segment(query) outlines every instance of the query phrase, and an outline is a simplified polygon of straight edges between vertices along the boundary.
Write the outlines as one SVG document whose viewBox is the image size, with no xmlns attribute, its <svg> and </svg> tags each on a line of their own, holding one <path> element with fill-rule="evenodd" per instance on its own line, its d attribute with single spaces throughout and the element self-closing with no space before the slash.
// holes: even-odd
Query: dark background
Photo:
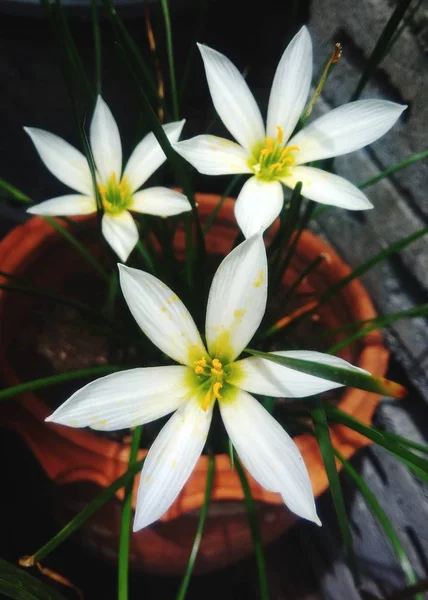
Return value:
<svg viewBox="0 0 428 600">
<path fill-rule="evenodd" d="M 198 40 L 226 54 L 242 71 L 248 67 L 247 79 L 265 115 L 270 86 L 277 63 L 290 37 L 306 22 L 313 36 L 316 67 L 321 67 L 335 40 L 344 43 L 344 56 L 320 102 L 319 112 L 348 100 L 374 44 L 394 6 L 394 2 L 275 2 L 268 0 L 255 4 L 239 1 L 207 0 L 204 25 L 200 25 L 200 2 L 171 0 L 177 79 L 180 85 L 185 57 Z M 37 4 L 0 2 L 0 77 L 3 89 L 0 99 L 0 175 L 38 202 L 61 193 L 62 185 L 43 167 L 22 127 L 28 125 L 52 131 L 80 148 L 80 143 L 50 24 Z M 328 493 L 319 500 L 322 530 L 302 522 L 267 549 L 266 559 L 272 599 L 332 598 L 339 600 L 373 596 L 379 598 L 404 585 L 404 579 L 386 539 L 346 477 L 342 477 L 363 577 L 362 591 L 357 592 L 345 563 Z M 379 169 L 426 147 L 426 84 L 427 18 L 422 6 L 409 20 L 402 35 L 365 92 L 366 97 L 378 96 L 410 105 L 404 119 L 387 137 L 366 151 L 337 160 L 338 171 L 358 183 Z M 426 201 L 427 163 L 412 167 L 366 192 L 377 208 L 369 214 L 359 215 L 332 210 L 316 224 L 315 231 L 330 241 L 352 265 L 357 265 L 388 244 L 426 224 L 428 212 Z M 26 446 L 15 434 L 1 430 L 0 451 L 3 458 L 0 522 L 0 556 L 12 561 L 36 550 L 58 530 L 50 512 L 51 486 Z M 377 448 L 361 451 L 354 463 L 370 483 L 396 527 L 420 578 L 428 574 L 428 539 L 426 491 L 405 470 Z M 389 376 L 409 387 L 409 398 L 401 405 L 386 400 L 376 415 L 377 423 L 414 439 L 426 440 L 428 387 L 425 367 L 428 363 L 426 320 L 417 318 L 389 329 L 386 339 L 393 353 Z M 428 254 L 423 240 L 370 273 L 364 280 L 380 312 L 388 313 L 428 301 Z M 135 143 L 137 131 L 147 132 L 147 125 L 138 121 L 138 104 L 108 21 L 102 20 L 103 59 L 102 93 L 119 123 L 126 158 Z M 70 540 L 51 555 L 45 564 L 72 580 L 91 599 L 116 597 L 116 567 L 97 560 Z M 188 598 L 258 598 L 257 571 L 252 557 L 229 569 L 192 580 Z M 187 119 L 183 138 L 200 133 L 214 116 L 200 57 L 195 51 L 186 95 L 182 98 L 182 113 Z M 92 29 L 87 8 L 76 3 L 69 9 L 70 26 L 89 74 L 93 74 Z M 130 598 L 174 598 L 180 579 L 139 575 L 132 575 Z M 116 3 L 141 52 L 148 53 L 142 3 Z M 23 208 L 2 200 L 0 216 L 0 235 L 25 218 Z M 160 8 L 157 2 L 149 2 L 161 64 L 166 65 Z M 194 176 L 195 189 L 222 192 L 229 179 Z M 212 132 L 224 133 L 218 121 Z"/>
</svg>

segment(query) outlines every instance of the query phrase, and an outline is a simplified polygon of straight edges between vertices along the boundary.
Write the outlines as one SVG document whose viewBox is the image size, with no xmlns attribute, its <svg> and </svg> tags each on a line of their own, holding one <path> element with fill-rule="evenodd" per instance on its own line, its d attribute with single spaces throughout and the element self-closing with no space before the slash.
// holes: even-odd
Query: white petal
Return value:
<svg viewBox="0 0 428 600">
<path fill-rule="evenodd" d="M 135 148 L 130 157 L 126 165 L 123 176 L 127 178 L 129 184 L 132 192 L 141 187 L 147 180 L 163 163 L 167 159 L 154 134 L 151 132 L 142 139 Z M 168 123 L 162 127 L 171 144 L 176 142 L 180 136 L 185 120 Z"/>
<path fill-rule="evenodd" d="M 84 427 L 88 426 L 94 429 L 108 431 L 127 428 L 147 423 L 164 416 L 177 409 L 188 396 L 188 389 L 184 382 L 189 368 L 180 366 L 163 366 L 161 367 L 137 368 L 108 375 L 88 384 L 74 394 L 51 415 L 45 420 L 74 427 Z"/>
<path fill-rule="evenodd" d="M 305 397 L 341 387 L 341 384 L 291 369 L 259 357 L 251 357 L 236 362 L 234 366 L 239 374 L 236 383 L 241 388 L 249 392 L 276 397 L 292 398 L 297 397 Z M 305 360 L 365 373 L 365 371 L 337 357 L 314 351 L 279 351 L 271 353 L 280 356 Z"/>
<path fill-rule="evenodd" d="M 152 446 L 147 456 L 141 476 L 137 499 L 136 513 L 133 530 L 137 531 L 149 525 L 161 517 L 175 500 L 193 470 L 195 465 L 203 450 L 211 421 L 212 409 L 204 411 L 196 400 L 190 400 L 183 403 L 161 431 Z"/>
<path fill-rule="evenodd" d="M 366 210 L 374 207 L 362 191 L 345 179 L 339 176 L 317 168 L 301 166 L 293 169 L 290 176 L 282 180 L 285 185 L 293 189 L 299 181 L 303 183 L 302 191 L 302 195 L 309 199 L 313 200 L 320 203 L 345 208 L 349 210 Z"/>
<path fill-rule="evenodd" d="M 194 361 L 206 355 L 206 351 L 192 317 L 182 302 L 169 287 L 152 275 L 143 271 L 119 265 L 121 288 L 131 313 L 146 336 L 163 352 L 178 362 L 192 366 Z"/>
<path fill-rule="evenodd" d="M 102 218 L 102 233 L 107 241 L 122 261 L 126 261 L 137 243 L 139 238 L 137 226 L 129 212 L 125 211 L 118 215 L 110 215 L 105 213 Z"/>
<path fill-rule="evenodd" d="M 133 202 L 129 210 L 162 217 L 166 217 L 183 213 L 191 210 L 191 206 L 189 201 L 185 195 L 179 192 L 163 187 L 152 187 L 139 192 L 134 193 L 133 198 Z"/>
<path fill-rule="evenodd" d="M 278 181 L 268 182 L 259 181 L 256 177 L 251 177 L 243 186 L 235 204 L 235 216 L 239 226 L 246 238 L 261 230 L 267 229 L 279 215 L 283 205 L 283 191 L 281 185 Z"/>
<path fill-rule="evenodd" d="M 296 153 L 296 164 L 300 164 L 341 155 L 357 150 L 373 142 L 385 134 L 395 123 L 406 107 L 392 102 L 380 100 L 360 100 L 340 106 L 312 122 L 289 141 L 289 145 L 295 145 L 299 147 L 300 151 Z"/>
<path fill-rule="evenodd" d="M 266 252 L 262 236 L 256 234 L 236 247 L 222 262 L 214 276 L 209 295 L 206 319 L 206 339 L 211 357 L 217 357 L 222 361 L 232 361 L 243 349 L 251 339 L 259 326 L 265 312 L 267 297 L 267 263 Z"/>
<path fill-rule="evenodd" d="M 96 203 L 93 197 L 85 196 L 78 194 L 70 194 L 48 200 L 28 208 L 26 212 L 39 215 L 64 216 L 69 216 L 89 214 L 96 212 Z"/>
<path fill-rule="evenodd" d="M 229 140 L 219 137 L 211 135 L 200 135 L 193 138 L 179 142 L 174 145 L 174 149 L 185 159 L 201 173 L 208 175 L 219 175 L 243 173 L 251 173 L 251 169 L 248 165 L 248 161 L 250 156 L 248 151 L 238 144 Z"/>
<path fill-rule="evenodd" d="M 296 445 L 291 438 L 274 418 L 249 394 L 242 390 L 238 390 L 236 398 L 232 401 L 220 403 L 221 414 L 228 434 L 243 464 L 258 483 L 269 491 L 279 493 L 290 510 L 299 515 L 320 525 L 316 511 L 310 479 L 302 457 Z"/>
<path fill-rule="evenodd" d="M 58 179 L 67 186 L 85 195 L 92 195 L 93 191 L 92 179 L 88 164 L 84 155 L 63 139 L 53 134 L 43 130 L 35 128 L 24 127 L 24 129 L 31 138 L 43 162 L 50 172 Z"/>
<path fill-rule="evenodd" d="M 238 142 L 250 152 L 255 144 L 264 139 L 265 131 L 262 118 L 257 104 L 244 79 L 238 70 L 226 56 L 202 44 L 198 44 L 204 63 L 208 84 L 215 109 L 226 127 Z"/>
<path fill-rule="evenodd" d="M 117 124 L 109 108 L 101 96 L 98 96 L 96 105 L 90 128 L 90 141 L 95 163 L 102 183 L 106 184 L 113 173 L 114 173 L 118 182 L 120 180 L 122 168 L 122 150 L 120 136 Z"/>
<path fill-rule="evenodd" d="M 276 71 L 272 87 L 269 101 L 267 123 L 267 135 L 273 138 L 277 136 L 277 125 L 283 129 L 284 142 L 288 140 L 294 129 L 306 105 L 312 77 L 312 43 L 307 27 L 302 27 L 292 40 L 283 54 Z"/>
</svg>

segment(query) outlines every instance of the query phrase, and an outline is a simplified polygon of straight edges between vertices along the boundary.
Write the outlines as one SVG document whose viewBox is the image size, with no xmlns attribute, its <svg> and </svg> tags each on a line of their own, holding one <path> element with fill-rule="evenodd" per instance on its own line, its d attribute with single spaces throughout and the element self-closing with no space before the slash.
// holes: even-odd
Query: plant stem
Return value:
<svg viewBox="0 0 428 600">
<path fill-rule="evenodd" d="M 129 550 L 131 526 L 132 506 L 132 496 L 134 480 L 134 476 L 131 476 L 125 487 L 125 494 L 122 509 L 119 544 L 118 573 L 118 600 L 128 600 L 128 580 L 129 558 Z M 142 430 L 142 426 L 139 426 L 134 429 L 129 457 L 128 470 L 132 469 L 136 462 L 139 448 Z"/>
<path fill-rule="evenodd" d="M 214 475 L 215 459 L 213 455 L 209 455 L 208 460 L 208 466 L 205 490 L 204 502 L 201 508 L 197 529 L 187 567 L 181 583 L 179 591 L 176 600 L 184 600 L 185 598 L 192 573 L 199 549 L 211 499 L 212 487 L 213 487 Z"/>
</svg>

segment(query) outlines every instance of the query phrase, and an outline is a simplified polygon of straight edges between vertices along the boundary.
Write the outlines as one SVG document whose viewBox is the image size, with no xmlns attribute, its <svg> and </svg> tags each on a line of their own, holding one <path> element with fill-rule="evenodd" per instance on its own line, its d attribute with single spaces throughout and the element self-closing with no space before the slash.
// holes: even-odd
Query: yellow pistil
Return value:
<svg viewBox="0 0 428 600">
<path fill-rule="evenodd" d="M 106 185 L 100 184 L 99 183 L 98 188 L 103 206 L 105 212 L 111 215 L 118 215 L 125 211 L 132 204 L 132 195 L 130 187 L 126 177 L 119 182 L 117 180 L 116 175 L 113 171 Z"/>
<path fill-rule="evenodd" d="M 295 163 L 295 153 L 299 151 L 299 147 L 295 146 L 283 146 L 284 136 L 283 127 L 276 125 L 277 135 L 274 141 L 271 137 L 265 137 L 264 142 L 257 144 L 253 150 L 252 156 L 248 163 L 258 180 L 269 182 L 278 180 L 289 175 L 291 169 Z"/>
</svg>

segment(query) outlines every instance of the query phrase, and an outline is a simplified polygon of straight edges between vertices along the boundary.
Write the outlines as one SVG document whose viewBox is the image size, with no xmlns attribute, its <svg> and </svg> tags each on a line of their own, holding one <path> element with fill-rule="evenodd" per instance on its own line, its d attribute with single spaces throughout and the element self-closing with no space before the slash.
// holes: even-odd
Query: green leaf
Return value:
<svg viewBox="0 0 428 600">
<path fill-rule="evenodd" d="M 351 531 L 346 511 L 342 490 L 336 465 L 333 446 L 330 435 L 325 409 L 319 402 L 318 404 L 311 412 L 314 428 L 315 435 L 317 439 L 328 479 L 331 493 L 341 533 L 347 552 L 351 569 L 355 580 L 359 582 L 359 576 L 358 567 L 354 551 Z"/>
<path fill-rule="evenodd" d="M 33 201 L 27 195 L 22 192 L 17 188 L 11 184 L 0 178 L 0 189 L 1 189 L 7 192 L 7 195 L 11 196 L 13 199 L 23 203 L 29 205 L 33 204 Z"/>
<path fill-rule="evenodd" d="M 389 47 L 390 43 L 412 0 L 401 0 L 397 5 L 380 36 L 370 56 L 366 67 L 358 83 L 354 92 L 351 97 L 351 101 L 355 101 L 359 98 L 367 83 L 386 54 Z"/>
<path fill-rule="evenodd" d="M 410 469 L 421 479 L 428 484 L 428 460 L 421 457 L 408 450 L 402 444 L 391 438 L 391 434 L 387 435 L 383 432 L 371 426 L 369 426 L 349 415 L 343 411 L 335 407 L 327 406 L 326 411 L 329 420 L 346 426 L 366 437 L 387 450 L 402 462 Z"/>
<path fill-rule="evenodd" d="M 98 261 L 73 234 L 64 227 L 54 218 L 43 215 L 43 219 L 48 223 L 70 243 L 93 269 L 97 272 L 100 277 L 106 281 L 109 281 L 109 276 L 105 270 Z"/>
<path fill-rule="evenodd" d="M 328 353 L 333 354 L 337 353 L 338 351 L 368 334 L 370 332 L 389 325 L 404 318 L 415 317 L 428 316 L 428 303 L 421 306 L 418 306 L 408 309 L 380 317 L 351 324 L 350 325 L 357 327 L 362 324 L 370 323 L 370 325 L 359 330 L 333 345 L 328 351 Z"/>
<path fill-rule="evenodd" d="M 215 459 L 213 455 L 209 455 L 208 460 L 208 467 L 203 506 L 201 507 L 197 530 L 187 566 L 177 595 L 176 600 L 184 600 L 187 592 L 190 580 L 198 553 L 206 520 L 211 499 L 211 495 L 213 486 L 214 476 Z"/>
<path fill-rule="evenodd" d="M 131 476 L 125 487 L 124 500 L 123 499 L 120 529 L 118 567 L 118 600 L 128 600 L 128 581 L 129 559 L 129 548 L 131 528 L 132 508 L 132 497 L 134 478 Z M 132 469 L 136 463 L 141 440 L 142 426 L 138 426 L 134 429 L 128 463 L 128 469 Z"/>
<path fill-rule="evenodd" d="M 203 226 L 203 233 L 206 234 L 209 230 L 214 222 L 218 214 L 222 207 L 225 200 L 232 192 L 237 185 L 242 179 L 242 175 L 239 174 L 234 176 L 222 195 L 219 200 L 212 212 L 206 220 Z"/>
<path fill-rule="evenodd" d="M 94 51 L 95 71 L 95 86 L 97 95 L 101 95 L 102 83 L 102 61 L 101 42 L 101 38 L 99 18 L 99 7 L 98 0 L 91 0 L 91 14 L 93 30 Z"/>
<path fill-rule="evenodd" d="M 54 385 L 78 379 L 107 374 L 115 372 L 123 369 L 123 367 L 106 365 L 72 371 L 34 380 L 16 385 L 5 389 L 0 390 L 0 401 L 13 397 L 25 392 L 41 389 Z"/>
<path fill-rule="evenodd" d="M 376 255 L 355 269 L 348 275 L 335 284 L 331 286 L 324 292 L 316 305 L 310 310 L 304 313 L 301 317 L 296 319 L 284 327 L 283 330 L 295 327 L 322 305 L 332 298 L 336 294 L 352 281 L 357 278 L 363 275 L 375 266 L 383 261 L 393 254 L 402 250 L 428 233 L 428 227 L 425 227 L 396 242 L 384 249 Z"/>
<path fill-rule="evenodd" d="M 256 561 L 259 579 L 260 591 L 260 596 L 261 600 L 269 600 L 269 595 L 263 546 L 260 532 L 257 507 L 252 495 L 248 480 L 238 457 L 235 452 L 234 464 L 240 480 L 243 492 L 251 534 L 255 551 Z"/>
<path fill-rule="evenodd" d="M 357 186 L 359 189 L 363 189 L 380 181 L 392 174 L 425 158 L 428 157 L 428 148 L 418 153 L 414 154 L 382 171 L 375 176 L 364 181 Z M 320 216 L 325 212 L 334 207 L 330 206 L 319 206 L 312 216 L 313 220 Z"/>
<path fill-rule="evenodd" d="M 47 585 L 38 579 L 26 572 L 22 569 L 0 558 L 0 594 L 4 594 L 5 598 L 10 598 L 14 600 L 65 600 L 65 597 L 53 588 Z"/>
<path fill-rule="evenodd" d="M 140 80 L 143 84 L 148 94 L 152 101 L 157 103 L 164 109 L 163 99 L 159 97 L 157 85 L 155 78 L 142 56 L 137 45 L 129 33 L 124 23 L 118 14 L 112 0 L 103 0 L 106 11 L 111 23 L 117 39 L 120 44 L 121 40 L 125 45 L 129 53 L 133 58 L 141 74 Z"/>
<path fill-rule="evenodd" d="M 359 189 L 363 189 L 374 184 L 388 176 L 427 157 L 428 157 L 428 148 L 418 153 L 414 154 L 400 162 L 384 170 L 377 175 L 370 178 L 359 184 Z"/>
<path fill-rule="evenodd" d="M 166 37 L 167 52 L 168 60 L 170 81 L 174 120 L 178 120 L 180 114 L 179 110 L 177 89 L 174 62 L 174 56 L 172 36 L 172 31 L 168 0 L 161 0 L 162 12 L 163 12 Z"/>
<path fill-rule="evenodd" d="M 98 510 L 108 501 L 111 499 L 118 490 L 129 482 L 133 477 L 143 466 L 145 458 L 140 461 L 132 465 L 126 472 L 107 487 L 88 504 L 72 519 L 52 538 L 30 557 L 26 559 L 27 565 L 31 566 L 47 557 L 54 550 L 77 530 Z"/>
<path fill-rule="evenodd" d="M 403 398 L 406 393 L 405 388 L 399 384 L 386 379 L 382 377 L 378 377 L 358 371 L 354 371 L 346 368 L 329 365 L 306 360 L 293 358 L 246 348 L 244 351 L 248 353 L 271 361 L 283 366 L 305 373 L 320 377 L 329 381 L 333 381 L 348 386 L 397 398 Z"/>
<path fill-rule="evenodd" d="M 367 504 L 388 538 L 404 573 L 408 584 L 413 584 L 417 582 L 417 578 L 404 548 L 397 533 L 394 528 L 386 513 L 378 501 L 376 496 L 364 480 L 346 459 L 342 456 L 340 452 L 335 449 L 334 452 L 342 464 L 345 471 L 353 480 L 355 484 L 359 489 Z M 418 596 L 415 600 L 423 600 L 422 596 Z"/>
</svg>

